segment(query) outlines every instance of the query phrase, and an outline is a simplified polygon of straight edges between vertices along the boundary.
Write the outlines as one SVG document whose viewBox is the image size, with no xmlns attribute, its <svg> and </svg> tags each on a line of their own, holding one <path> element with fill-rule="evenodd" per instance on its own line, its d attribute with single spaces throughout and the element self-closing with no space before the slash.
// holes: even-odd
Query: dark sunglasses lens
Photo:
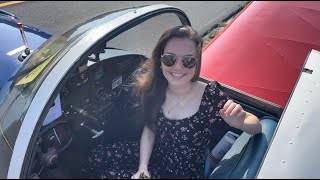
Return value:
<svg viewBox="0 0 320 180">
<path fill-rule="evenodd" d="M 174 65 L 176 61 L 176 57 L 174 55 L 168 54 L 164 54 L 162 57 L 162 61 L 164 65 L 170 67 Z"/>
<path fill-rule="evenodd" d="M 190 68 L 189 69 L 194 67 L 196 65 L 197 61 L 197 59 L 191 56 L 185 56 L 183 59 L 183 64 L 186 68 Z"/>
</svg>

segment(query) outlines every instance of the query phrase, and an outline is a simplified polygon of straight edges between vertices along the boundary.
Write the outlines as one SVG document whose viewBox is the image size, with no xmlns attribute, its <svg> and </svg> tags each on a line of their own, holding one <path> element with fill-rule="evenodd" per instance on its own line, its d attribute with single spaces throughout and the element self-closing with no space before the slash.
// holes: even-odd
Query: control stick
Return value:
<svg viewBox="0 0 320 180">
<path fill-rule="evenodd" d="M 90 138 L 94 138 L 93 139 L 98 137 L 102 135 L 104 132 L 103 130 L 99 131 L 99 132 L 93 129 L 88 127 L 89 126 L 84 125 L 84 123 L 83 121 L 80 125 L 87 128 L 88 129 L 95 135 Z"/>
</svg>

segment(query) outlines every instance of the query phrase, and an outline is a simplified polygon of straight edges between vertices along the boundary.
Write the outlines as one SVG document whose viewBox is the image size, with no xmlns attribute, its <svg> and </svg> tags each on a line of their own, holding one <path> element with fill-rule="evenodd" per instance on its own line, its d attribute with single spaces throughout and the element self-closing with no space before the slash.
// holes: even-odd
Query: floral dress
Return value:
<svg viewBox="0 0 320 180">
<path fill-rule="evenodd" d="M 220 117 L 219 112 L 228 99 L 226 95 L 217 87 L 209 84 L 207 85 L 203 94 L 199 110 L 193 115 L 184 119 L 172 120 L 167 119 L 161 109 L 158 115 L 158 121 L 156 122 L 157 130 L 155 133 L 155 140 L 149 164 L 149 170 L 152 178 L 204 178 L 205 152 L 205 148 L 209 146 L 211 150 L 217 144 L 227 131 L 231 131 L 240 134 L 240 130 L 231 127 Z M 139 142 L 117 142 L 117 143 L 105 145 L 100 145 L 92 151 L 89 157 L 89 166 L 81 172 L 92 178 L 130 178 L 133 174 L 137 172 L 139 163 Z"/>
</svg>

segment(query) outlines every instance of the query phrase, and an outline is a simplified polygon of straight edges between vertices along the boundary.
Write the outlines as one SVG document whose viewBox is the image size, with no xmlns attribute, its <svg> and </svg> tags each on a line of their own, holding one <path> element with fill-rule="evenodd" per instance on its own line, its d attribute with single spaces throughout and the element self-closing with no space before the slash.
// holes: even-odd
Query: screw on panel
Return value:
<svg viewBox="0 0 320 180">
<path fill-rule="evenodd" d="M 286 161 L 284 160 L 280 161 L 283 163 L 286 163 Z"/>
<path fill-rule="evenodd" d="M 304 115 L 304 112 L 301 112 L 302 115 Z"/>
<path fill-rule="evenodd" d="M 299 125 L 296 125 L 296 128 L 299 128 Z"/>
<path fill-rule="evenodd" d="M 303 67 L 302 72 L 305 72 L 311 74 L 313 73 L 313 70 L 305 68 L 304 69 Z"/>
<path fill-rule="evenodd" d="M 289 144 L 293 144 L 293 142 L 291 141 L 289 141 Z"/>
</svg>

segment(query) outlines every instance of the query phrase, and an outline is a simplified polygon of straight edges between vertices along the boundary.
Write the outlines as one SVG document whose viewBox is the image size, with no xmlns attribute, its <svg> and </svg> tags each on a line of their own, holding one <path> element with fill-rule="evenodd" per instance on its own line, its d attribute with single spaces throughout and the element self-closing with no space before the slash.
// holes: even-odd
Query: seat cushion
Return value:
<svg viewBox="0 0 320 180">
<path fill-rule="evenodd" d="M 231 148 L 223 158 L 212 172 L 209 178 L 216 179 L 231 179 L 235 178 L 250 179 L 255 178 L 256 175 L 272 137 L 277 125 L 277 119 L 272 117 L 264 117 L 260 119 L 262 126 L 262 133 L 253 136 L 246 133 L 242 133 L 240 137 L 237 139 Z"/>
</svg>

